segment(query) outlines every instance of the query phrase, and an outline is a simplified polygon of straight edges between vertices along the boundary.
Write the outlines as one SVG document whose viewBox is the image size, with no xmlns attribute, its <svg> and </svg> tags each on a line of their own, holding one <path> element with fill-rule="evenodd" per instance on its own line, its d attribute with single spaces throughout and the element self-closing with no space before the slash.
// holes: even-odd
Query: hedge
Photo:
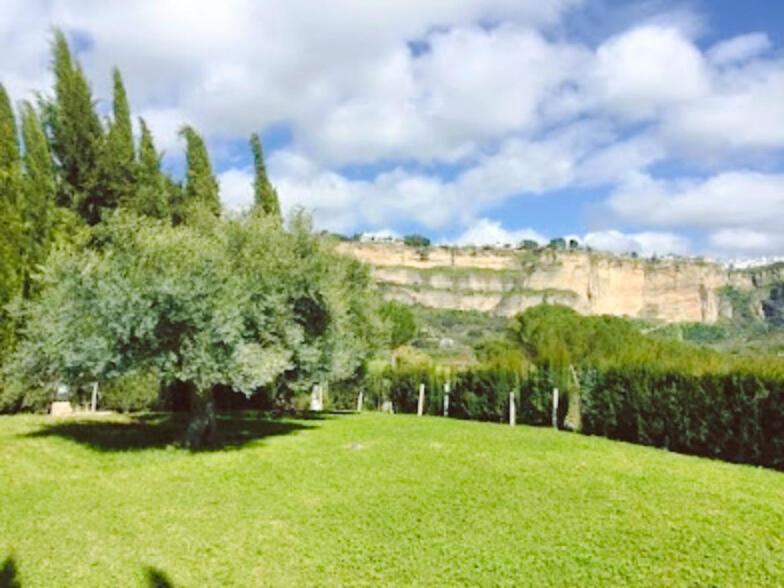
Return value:
<svg viewBox="0 0 784 588">
<path fill-rule="evenodd" d="M 631 442 L 665 448 L 673 451 L 716 458 L 738 463 L 745 463 L 784 469 L 784 381 L 778 378 L 737 371 L 727 373 L 698 375 L 661 372 L 651 368 L 640 367 L 632 369 L 611 369 L 589 372 L 584 378 L 581 400 L 583 432 Z"/>
</svg>

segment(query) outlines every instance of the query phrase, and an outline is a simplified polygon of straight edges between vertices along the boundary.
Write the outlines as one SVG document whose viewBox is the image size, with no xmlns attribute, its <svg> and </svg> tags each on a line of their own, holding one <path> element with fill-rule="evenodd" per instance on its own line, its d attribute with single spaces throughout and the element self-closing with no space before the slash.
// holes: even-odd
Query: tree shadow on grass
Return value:
<svg viewBox="0 0 784 588">
<path fill-rule="evenodd" d="M 23 436 L 36 438 L 56 436 L 71 440 L 96 450 L 105 452 L 145 450 L 177 445 L 182 439 L 188 423 L 188 414 L 162 413 L 132 416 L 127 421 L 90 419 L 54 422 Z M 210 451 L 241 448 L 249 443 L 268 437 L 284 435 L 314 428 L 314 425 L 285 420 L 261 414 L 219 414 L 216 442 L 201 451 Z"/>
<path fill-rule="evenodd" d="M 147 586 L 150 588 L 174 588 L 174 584 L 167 574 L 157 568 L 151 567 L 145 567 L 145 574 L 147 581 Z"/>
<path fill-rule="evenodd" d="M 20 588 L 21 584 L 18 578 L 17 566 L 13 556 L 8 556 L 0 566 L 0 588 Z"/>
</svg>

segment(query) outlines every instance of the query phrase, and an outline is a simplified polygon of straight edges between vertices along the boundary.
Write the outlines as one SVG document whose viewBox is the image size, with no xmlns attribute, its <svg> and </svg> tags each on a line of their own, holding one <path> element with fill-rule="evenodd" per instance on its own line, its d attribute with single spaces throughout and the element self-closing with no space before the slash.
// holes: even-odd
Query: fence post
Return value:
<svg viewBox="0 0 784 588">
<path fill-rule="evenodd" d="M 552 424 L 553 428 L 558 429 L 558 424 L 557 420 L 558 416 L 559 394 L 558 388 L 554 388 L 553 391 L 552 417 Z"/>
<path fill-rule="evenodd" d="M 443 412 L 443 416 L 448 418 L 449 410 L 449 405 L 450 385 L 448 381 L 444 385 L 444 389 Z"/>
<path fill-rule="evenodd" d="M 364 394 L 362 389 L 360 389 L 359 392 L 357 402 L 357 412 L 362 412 L 363 410 Z"/>
<path fill-rule="evenodd" d="M 509 392 L 509 422 L 510 426 L 516 426 L 516 413 L 515 396 L 514 392 Z"/>
<path fill-rule="evenodd" d="M 418 417 L 423 415 L 425 396 L 425 383 L 420 383 L 419 389 L 419 393 L 417 411 Z"/>
</svg>

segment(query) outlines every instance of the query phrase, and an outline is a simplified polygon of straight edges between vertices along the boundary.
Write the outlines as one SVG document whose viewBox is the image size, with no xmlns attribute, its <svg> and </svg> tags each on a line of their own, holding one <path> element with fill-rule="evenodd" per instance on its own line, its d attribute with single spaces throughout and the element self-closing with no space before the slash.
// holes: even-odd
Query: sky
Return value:
<svg viewBox="0 0 784 588">
<path fill-rule="evenodd" d="M 317 228 L 344 233 L 425 234 L 435 242 L 479 245 L 566 236 L 596 248 L 620 252 L 699 255 L 732 259 L 784 255 L 784 3 L 779 0 L 330 0 L 221 0 L 106 0 L 0 0 L 0 80 L 17 101 L 51 89 L 49 46 L 52 27 L 60 27 L 72 42 L 104 112 L 111 101 L 111 67 L 121 68 L 134 112 L 146 118 L 173 174 L 181 173 L 184 147 L 176 132 L 183 123 L 193 124 L 207 139 L 226 208 L 243 208 L 252 201 L 252 171 L 247 139 L 252 132 L 262 133 L 270 175 L 286 211 L 301 207 L 312 213 Z"/>
</svg>

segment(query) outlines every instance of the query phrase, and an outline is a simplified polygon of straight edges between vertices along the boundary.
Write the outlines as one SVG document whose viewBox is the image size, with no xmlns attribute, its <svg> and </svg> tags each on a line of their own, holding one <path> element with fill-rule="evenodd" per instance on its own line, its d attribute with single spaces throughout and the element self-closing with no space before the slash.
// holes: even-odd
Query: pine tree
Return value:
<svg viewBox="0 0 784 588">
<path fill-rule="evenodd" d="M 55 101 L 44 104 L 48 123 L 51 129 L 53 151 L 57 159 L 61 179 L 58 195 L 58 203 L 76 209 L 88 223 L 94 224 L 100 220 L 101 209 L 105 206 L 105 195 L 99 190 L 98 171 L 104 138 L 102 125 L 94 107 L 91 90 L 80 65 L 73 60 L 65 35 L 60 31 L 55 31 L 53 68 L 55 77 Z"/>
<path fill-rule="evenodd" d="M 156 218 L 162 219 L 170 217 L 170 207 L 167 195 L 166 179 L 161 170 L 160 157 L 155 147 L 152 135 L 144 119 L 140 118 L 141 137 L 137 165 L 137 183 L 135 195 L 129 207 L 138 213 Z"/>
<path fill-rule="evenodd" d="M 16 122 L 9 98 L 4 86 L 0 83 L 0 228 L 0 294 L 0 359 L 12 347 L 14 335 L 14 327 L 11 323 L 6 305 L 19 294 L 21 286 L 22 264 L 22 227 L 19 209 L 21 182 L 21 165 Z"/>
<path fill-rule="evenodd" d="M 184 215 L 186 219 L 198 210 L 205 210 L 216 216 L 220 216 L 220 201 L 217 181 L 213 174 L 206 145 L 198 133 L 191 126 L 184 126 L 179 133 L 186 139 L 186 178 L 184 192 Z"/>
<path fill-rule="evenodd" d="M 254 206 L 256 210 L 261 210 L 265 214 L 273 216 L 279 220 L 281 216 L 279 201 L 277 193 L 269 180 L 265 165 L 262 144 L 258 134 L 251 134 L 250 143 L 254 159 L 255 176 L 254 183 Z"/>
<path fill-rule="evenodd" d="M 115 68 L 113 72 L 113 118 L 109 125 L 107 136 L 101 152 L 98 189 L 103 198 L 102 206 L 112 208 L 120 205 L 132 207 L 132 201 L 136 195 L 136 166 L 130 110 L 126 92 L 120 72 Z"/>
<path fill-rule="evenodd" d="M 56 184 L 53 163 L 47 140 L 39 117 L 31 104 L 24 102 L 21 109 L 22 133 L 24 148 L 23 162 L 24 166 L 23 189 L 24 202 L 21 207 L 25 228 L 25 259 L 23 292 L 27 298 L 32 294 L 32 283 L 30 277 L 36 267 L 44 262 L 48 254 L 52 238 L 52 228 L 54 223 Z"/>
</svg>

